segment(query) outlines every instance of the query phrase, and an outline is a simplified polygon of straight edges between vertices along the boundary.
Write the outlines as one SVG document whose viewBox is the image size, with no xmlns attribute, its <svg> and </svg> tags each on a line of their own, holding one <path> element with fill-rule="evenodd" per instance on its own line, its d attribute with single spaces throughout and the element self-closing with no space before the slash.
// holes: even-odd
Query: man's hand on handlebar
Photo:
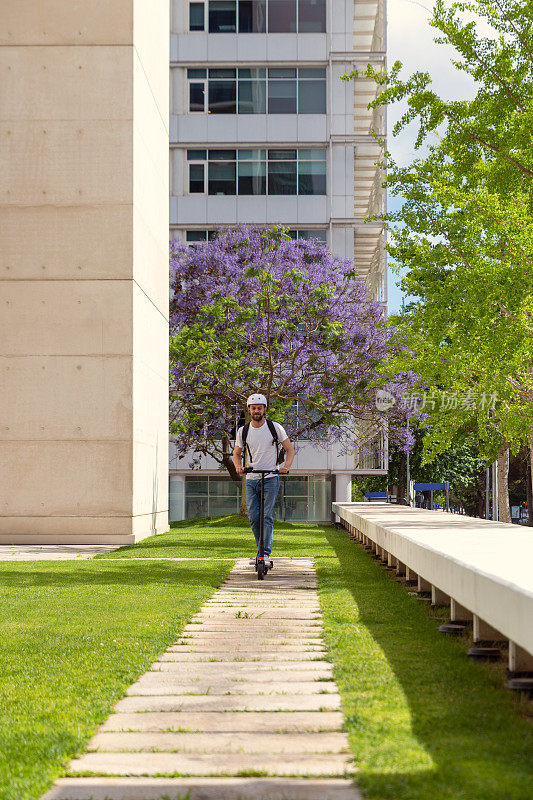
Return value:
<svg viewBox="0 0 533 800">
<path fill-rule="evenodd" d="M 285 466 L 280 466 L 279 469 L 279 473 L 281 474 L 285 474 L 289 473 L 289 468 L 288 468 Z"/>
<path fill-rule="evenodd" d="M 244 474 L 244 469 L 242 465 L 237 467 L 236 468 L 236 472 L 241 475 Z"/>
</svg>

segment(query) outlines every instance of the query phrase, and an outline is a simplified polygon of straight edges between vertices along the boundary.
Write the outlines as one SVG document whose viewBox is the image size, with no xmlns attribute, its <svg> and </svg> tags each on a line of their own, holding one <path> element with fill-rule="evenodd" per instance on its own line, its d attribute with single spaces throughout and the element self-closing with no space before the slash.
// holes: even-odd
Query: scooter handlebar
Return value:
<svg viewBox="0 0 533 800">
<path fill-rule="evenodd" d="M 245 473 L 250 473 L 265 474 L 263 475 L 270 474 L 279 474 L 279 470 L 260 470 L 254 469 L 250 467 L 247 467 L 243 469 L 244 474 Z"/>
</svg>

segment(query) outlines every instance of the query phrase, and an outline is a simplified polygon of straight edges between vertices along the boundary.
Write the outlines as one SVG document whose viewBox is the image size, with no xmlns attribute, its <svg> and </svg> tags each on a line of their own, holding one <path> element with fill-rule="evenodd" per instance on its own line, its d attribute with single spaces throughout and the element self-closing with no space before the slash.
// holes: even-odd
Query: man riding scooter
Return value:
<svg viewBox="0 0 533 800">
<path fill-rule="evenodd" d="M 263 537 L 264 558 L 272 569 L 273 563 L 270 557 L 273 543 L 273 511 L 279 488 L 279 474 L 288 474 L 294 458 L 295 450 L 282 425 L 266 419 L 267 399 L 263 394 L 253 394 L 246 400 L 252 421 L 238 429 L 233 456 L 233 462 L 239 475 L 246 473 L 246 499 L 250 523 L 258 549 L 260 545 L 261 507 L 261 480 L 254 471 L 270 471 L 264 475 L 263 496 L 264 514 Z M 245 451 L 246 469 L 242 462 L 242 452 Z M 278 442 L 283 449 L 280 454 Z M 285 464 L 280 463 L 285 458 Z"/>
</svg>

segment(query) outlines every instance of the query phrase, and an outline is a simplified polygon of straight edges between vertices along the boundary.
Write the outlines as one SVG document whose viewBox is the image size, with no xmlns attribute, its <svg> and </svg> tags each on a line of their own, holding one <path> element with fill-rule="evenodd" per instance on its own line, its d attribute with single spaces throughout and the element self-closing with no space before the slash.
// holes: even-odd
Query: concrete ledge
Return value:
<svg viewBox="0 0 533 800">
<path fill-rule="evenodd" d="M 434 602 L 450 602 L 466 616 L 475 620 L 477 628 L 497 632 L 499 639 L 504 638 L 530 656 L 521 660 L 521 664 L 533 663 L 533 592 L 533 532 L 514 525 L 391 504 L 363 503 L 332 503 L 333 509 L 347 529 L 361 541 L 380 548 L 397 565 L 404 565 L 409 575 L 416 574 L 424 587 L 431 586 Z"/>
</svg>

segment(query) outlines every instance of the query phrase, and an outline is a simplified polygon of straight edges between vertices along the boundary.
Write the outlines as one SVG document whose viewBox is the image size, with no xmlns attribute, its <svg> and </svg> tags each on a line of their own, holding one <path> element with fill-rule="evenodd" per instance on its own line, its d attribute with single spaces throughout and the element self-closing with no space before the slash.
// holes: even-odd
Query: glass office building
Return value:
<svg viewBox="0 0 533 800">
<path fill-rule="evenodd" d="M 376 83 L 363 77 L 343 82 L 342 76 L 371 63 L 378 69 L 386 64 L 385 0 L 205 0 L 198 2 L 171 0 L 170 83 L 170 236 L 194 246 L 213 237 L 218 228 L 240 224 L 284 223 L 295 237 L 320 239 L 339 257 L 353 259 L 375 299 L 386 302 L 386 276 L 383 225 L 364 221 L 386 209 L 379 163 L 384 151 L 372 132 L 385 136 L 384 113 L 367 109 L 376 92 Z M 386 447 L 376 459 L 343 456 L 335 447 L 317 450 L 309 445 L 299 452 L 289 478 L 283 480 L 276 512 L 280 518 L 299 520 L 328 520 L 330 500 L 347 498 L 352 474 L 384 474 L 386 467 Z M 200 471 L 190 471 L 187 457 L 180 460 L 170 443 L 171 519 L 222 514 L 239 507 L 238 489 L 210 458 L 202 459 Z"/>
</svg>

